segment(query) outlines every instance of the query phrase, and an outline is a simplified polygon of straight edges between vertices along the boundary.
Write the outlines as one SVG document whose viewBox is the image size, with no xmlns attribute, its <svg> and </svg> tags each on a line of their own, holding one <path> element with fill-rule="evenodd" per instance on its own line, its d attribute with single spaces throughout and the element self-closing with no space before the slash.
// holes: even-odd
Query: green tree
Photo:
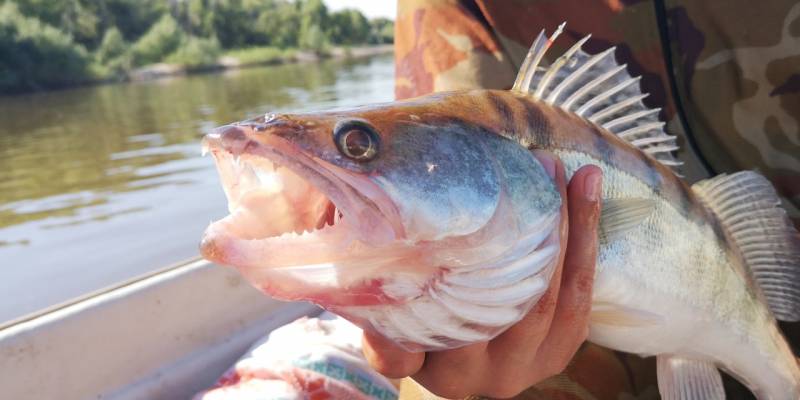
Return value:
<svg viewBox="0 0 800 400">
<path fill-rule="evenodd" d="M 183 39 L 184 34 L 179 28 L 177 23 L 173 17 L 169 14 L 165 14 L 131 47 L 133 65 L 138 66 L 162 61 L 168 55 L 177 49 Z"/>
<path fill-rule="evenodd" d="M 106 31 L 99 47 L 96 52 L 96 57 L 101 63 L 106 64 L 110 61 L 123 55 L 128 50 L 129 44 L 124 39 L 118 29 L 114 27 Z"/>
<path fill-rule="evenodd" d="M 214 36 L 213 17 L 213 11 L 210 5 L 210 0 L 184 0 L 182 1 L 171 2 L 171 13 L 185 32 L 193 36 L 206 37 Z"/>
<path fill-rule="evenodd" d="M 323 52 L 327 49 L 328 43 L 327 39 L 321 28 L 317 25 L 312 25 L 305 31 L 303 31 L 300 40 L 300 46 L 302 49 L 309 50 L 319 53 Z"/>
<path fill-rule="evenodd" d="M 328 34 L 333 43 L 349 45 L 356 44 L 362 44 L 368 41 L 371 31 L 371 27 L 369 22 L 365 16 L 359 11 L 351 9 L 346 9 L 330 14 Z"/>
<path fill-rule="evenodd" d="M 0 92 L 10 92 L 67 86 L 84 81 L 92 77 L 90 57 L 84 47 L 75 43 L 69 35 L 35 18 L 23 16 L 15 2 L 8 1 L 0 5 Z"/>
<path fill-rule="evenodd" d="M 327 45 L 327 39 L 325 36 L 325 32 L 328 25 L 328 11 L 322 0 L 307 0 L 301 3 L 301 22 L 298 43 L 301 48 L 321 52 Z"/>
<path fill-rule="evenodd" d="M 300 29 L 300 14 L 295 4 L 284 1 L 273 2 L 273 8 L 264 10 L 260 13 L 256 23 L 256 28 L 266 40 L 265 44 L 282 48 L 298 46 L 298 42 Z"/>
<path fill-rule="evenodd" d="M 168 2 L 163 0 L 103 0 L 104 7 L 101 21 L 105 27 L 117 27 L 125 39 L 130 42 L 135 42 L 157 21 L 168 12 Z"/>
<path fill-rule="evenodd" d="M 217 0 L 213 2 L 212 13 L 212 21 L 213 29 L 222 46 L 228 48 L 242 47 L 247 43 L 247 39 L 250 35 L 250 28 L 251 20 L 247 11 L 243 9 L 241 0 Z"/>
<path fill-rule="evenodd" d="M 369 43 L 376 44 L 386 44 L 393 43 L 394 33 L 394 23 L 392 20 L 385 18 L 376 18 L 370 21 L 370 28 Z"/>
</svg>

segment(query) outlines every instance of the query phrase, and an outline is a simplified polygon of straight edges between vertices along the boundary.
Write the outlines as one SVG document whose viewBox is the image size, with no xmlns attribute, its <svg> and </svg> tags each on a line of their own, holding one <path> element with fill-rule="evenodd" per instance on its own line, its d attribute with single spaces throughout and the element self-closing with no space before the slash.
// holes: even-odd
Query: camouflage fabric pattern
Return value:
<svg viewBox="0 0 800 400">
<path fill-rule="evenodd" d="M 659 396 L 655 380 L 655 359 L 644 359 L 621 353 L 612 352 L 602 347 L 587 343 L 578 352 L 565 372 L 542 382 L 536 386 L 513 398 L 517 400 L 600 400 L 604 399 L 627 400 L 657 400 Z M 404 379 L 400 386 L 400 400 L 439 400 L 440 398 L 430 393 L 410 379 Z M 472 396 L 467 400 L 484 400 L 484 397 Z"/>
<path fill-rule="evenodd" d="M 771 1 L 768 6 L 742 0 L 662 0 L 608 0 L 587 2 L 580 0 L 399 0 L 395 34 L 396 98 L 408 98 L 433 92 L 470 88 L 509 89 L 528 48 L 541 29 L 551 32 L 564 20 L 568 26 L 550 54 L 556 55 L 589 33 L 593 35 L 584 48 L 592 54 L 616 45 L 616 54 L 634 76 L 642 76 L 642 89 L 651 95 L 644 101 L 649 107 L 660 107 L 669 132 L 680 137 L 679 158 L 686 162 L 683 171 L 689 182 L 728 172 L 754 168 L 769 178 L 777 188 L 796 226 L 800 227 L 800 2 L 785 0 Z M 522 393 L 517 399 L 658 399 L 654 362 L 587 344 L 564 373 Z M 401 399 L 437 398 L 407 379 L 401 391 Z M 752 398 L 748 391 L 731 379 L 725 379 L 729 399 Z M 800 324 L 782 324 L 791 342 L 800 343 Z"/>
</svg>

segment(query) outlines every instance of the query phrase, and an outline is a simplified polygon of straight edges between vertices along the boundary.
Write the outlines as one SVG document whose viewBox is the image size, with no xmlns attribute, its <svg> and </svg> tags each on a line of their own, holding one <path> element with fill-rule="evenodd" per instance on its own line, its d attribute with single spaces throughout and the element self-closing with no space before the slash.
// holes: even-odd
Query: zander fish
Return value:
<svg viewBox="0 0 800 400">
<path fill-rule="evenodd" d="M 313 301 L 414 351 L 452 348 L 492 338 L 523 317 L 546 290 L 557 258 L 561 199 L 554 183 L 530 151 L 539 148 L 556 153 L 564 163 L 569 176 L 586 163 L 599 166 L 604 174 L 599 254 L 594 289 L 589 340 L 612 349 L 657 357 L 659 389 L 665 399 L 724 398 L 718 367 L 734 375 L 761 399 L 800 399 L 800 369 L 775 320 L 800 321 L 800 242 L 768 180 L 752 171 L 723 175 L 689 186 L 672 170 L 680 165 L 672 156 L 677 138 L 666 134 L 655 110 L 646 108 L 638 83 L 614 60 L 613 49 L 592 56 L 581 51 L 585 38 L 545 67 L 539 66 L 561 27 L 549 38 L 542 32 L 533 44 L 511 91 L 473 90 L 451 92 L 343 111 L 266 116 L 220 128 L 203 140 L 215 159 L 229 202 L 230 216 L 209 225 L 200 248 L 206 259 L 235 267 L 262 291 L 280 299 Z"/>
</svg>

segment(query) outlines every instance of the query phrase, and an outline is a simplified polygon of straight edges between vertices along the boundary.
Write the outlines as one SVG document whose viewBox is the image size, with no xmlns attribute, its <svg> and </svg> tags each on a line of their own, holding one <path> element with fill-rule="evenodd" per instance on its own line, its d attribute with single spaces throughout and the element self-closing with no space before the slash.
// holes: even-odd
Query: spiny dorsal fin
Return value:
<svg viewBox="0 0 800 400">
<path fill-rule="evenodd" d="M 583 38 L 545 68 L 539 67 L 546 53 L 556 38 L 563 30 L 565 24 L 561 24 L 550 38 L 542 30 L 532 45 L 517 76 L 512 90 L 526 94 L 576 114 L 618 135 L 665 165 L 675 168 L 683 164 L 671 154 L 678 149 L 675 136 L 669 135 L 663 130 L 664 124 L 658 118 L 659 109 L 648 109 L 641 100 L 647 96 L 640 91 L 639 78 L 632 78 L 625 69 L 625 65 L 620 65 L 614 60 L 614 47 L 595 55 L 589 55 L 580 49 L 590 36 Z"/>
<path fill-rule="evenodd" d="M 735 246 L 740 250 L 753 277 L 762 290 L 772 311 L 779 320 L 788 321 L 800 321 L 800 237 L 780 206 L 780 201 L 774 189 L 768 180 L 757 173 L 750 171 L 744 171 L 729 175 L 722 175 L 696 183 L 692 189 L 716 216 L 733 239 Z"/>
</svg>

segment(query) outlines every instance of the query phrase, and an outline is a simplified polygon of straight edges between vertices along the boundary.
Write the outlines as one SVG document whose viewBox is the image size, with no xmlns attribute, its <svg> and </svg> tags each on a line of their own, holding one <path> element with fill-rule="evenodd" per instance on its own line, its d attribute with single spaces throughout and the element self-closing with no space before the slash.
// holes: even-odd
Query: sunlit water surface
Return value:
<svg viewBox="0 0 800 400">
<path fill-rule="evenodd" d="M 210 221 L 226 215 L 226 202 L 210 157 L 200 157 L 200 137 L 218 125 L 274 111 L 300 111 L 358 105 L 393 99 L 393 65 L 391 55 L 361 60 L 275 66 L 133 84 L 117 84 L 30 95 L 0 98 L 0 323 L 196 256 L 198 240 Z"/>
</svg>

